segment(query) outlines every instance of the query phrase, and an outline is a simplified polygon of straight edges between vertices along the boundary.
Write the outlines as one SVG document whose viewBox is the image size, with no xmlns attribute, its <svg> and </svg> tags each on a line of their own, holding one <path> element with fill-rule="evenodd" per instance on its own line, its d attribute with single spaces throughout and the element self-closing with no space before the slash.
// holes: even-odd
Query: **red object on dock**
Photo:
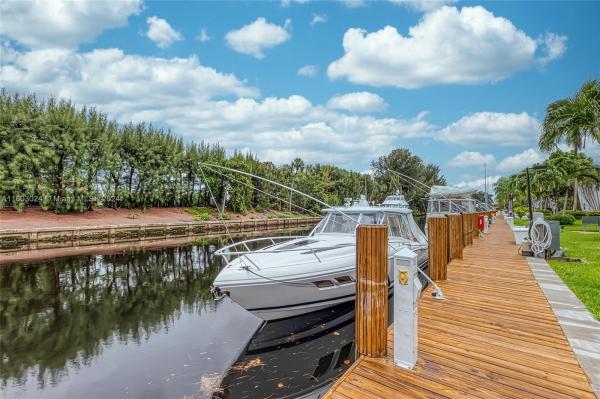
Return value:
<svg viewBox="0 0 600 399">
<path fill-rule="evenodd" d="M 480 231 L 483 231 L 484 227 L 484 215 L 480 214 L 479 216 L 478 214 L 478 226 Z"/>
</svg>

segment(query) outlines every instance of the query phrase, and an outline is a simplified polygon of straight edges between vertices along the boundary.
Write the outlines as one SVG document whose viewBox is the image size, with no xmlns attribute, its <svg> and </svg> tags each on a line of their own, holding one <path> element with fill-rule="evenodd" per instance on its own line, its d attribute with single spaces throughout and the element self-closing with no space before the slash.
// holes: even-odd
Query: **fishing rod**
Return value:
<svg viewBox="0 0 600 399">
<path fill-rule="evenodd" d="M 298 190 L 275 181 L 256 175 L 246 172 L 234 169 L 219 165 L 204 162 L 200 162 L 200 164 L 205 166 L 224 170 L 244 175 L 248 177 L 254 178 L 270 183 L 298 194 L 308 198 L 322 205 L 328 209 L 331 209 L 337 212 L 358 224 L 360 224 L 358 220 L 357 220 L 340 210 L 310 195 Z"/>
</svg>

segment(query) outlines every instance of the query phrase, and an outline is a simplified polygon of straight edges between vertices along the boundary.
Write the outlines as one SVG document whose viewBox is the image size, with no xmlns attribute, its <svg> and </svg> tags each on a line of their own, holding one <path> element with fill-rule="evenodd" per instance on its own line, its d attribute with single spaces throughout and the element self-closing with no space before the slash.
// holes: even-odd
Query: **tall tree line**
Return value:
<svg viewBox="0 0 600 399">
<path fill-rule="evenodd" d="M 422 194 L 411 185 L 391 177 L 383 166 L 408 174 L 429 184 L 445 184 L 436 165 L 424 165 L 421 159 L 406 150 L 396 150 L 372 163 L 374 174 L 367 175 L 333 166 L 317 164 L 308 165 L 298 158 L 288 164 L 278 166 L 270 162 L 261 162 L 255 155 L 236 152 L 229 156 L 220 144 L 186 143 L 168 130 L 144 123 L 119 124 L 94 108 L 79 107 L 67 100 L 51 98 L 43 102 L 32 95 L 10 95 L 3 89 L 0 94 L 0 206 L 22 210 L 29 206 L 37 206 L 60 213 L 81 212 L 99 207 L 126 208 L 168 207 L 178 206 L 225 207 L 234 211 L 278 209 L 283 210 L 307 209 L 316 212 L 321 207 L 313 201 L 258 179 L 206 166 L 211 163 L 247 172 L 289 185 L 333 205 L 339 205 L 347 198 L 366 193 L 371 201 L 380 201 L 395 188 L 404 187 L 415 210 L 423 210 Z"/>
</svg>

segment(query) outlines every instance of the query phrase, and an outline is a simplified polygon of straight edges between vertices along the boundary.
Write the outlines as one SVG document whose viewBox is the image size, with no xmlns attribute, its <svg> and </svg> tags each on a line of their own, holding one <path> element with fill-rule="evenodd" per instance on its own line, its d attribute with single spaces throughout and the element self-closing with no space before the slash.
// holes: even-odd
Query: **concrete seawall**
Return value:
<svg viewBox="0 0 600 399">
<path fill-rule="evenodd" d="M 136 241 L 153 240 L 192 236 L 201 236 L 211 234 L 226 233 L 225 224 L 229 233 L 236 233 L 298 228 L 310 228 L 317 224 L 321 218 L 317 217 L 309 218 L 257 219 L 195 222 L 185 222 L 120 226 L 116 225 L 68 227 L 35 229 L 22 229 L 0 230 L 0 253 L 41 249 L 74 247 L 107 244 Z"/>
</svg>

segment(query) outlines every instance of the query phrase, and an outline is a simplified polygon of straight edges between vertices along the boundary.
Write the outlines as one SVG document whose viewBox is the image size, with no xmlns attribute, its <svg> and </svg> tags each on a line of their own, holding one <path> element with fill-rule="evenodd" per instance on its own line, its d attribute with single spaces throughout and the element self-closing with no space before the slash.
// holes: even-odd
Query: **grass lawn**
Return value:
<svg viewBox="0 0 600 399">
<path fill-rule="evenodd" d="M 517 226 L 528 226 L 529 224 L 529 220 L 527 219 L 522 219 L 518 217 L 515 216 L 513 220 L 514 225 Z"/>
<path fill-rule="evenodd" d="M 575 294 L 586 306 L 592 313 L 596 319 L 600 320 L 600 234 L 596 228 L 588 227 L 588 233 L 582 232 L 581 220 L 577 220 L 574 226 L 566 226 L 561 234 L 561 247 L 568 249 L 566 256 L 584 259 L 587 263 L 581 264 L 551 260 L 550 259 L 549 264 Z M 595 232 L 591 232 L 592 228 Z"/>
</svg>

